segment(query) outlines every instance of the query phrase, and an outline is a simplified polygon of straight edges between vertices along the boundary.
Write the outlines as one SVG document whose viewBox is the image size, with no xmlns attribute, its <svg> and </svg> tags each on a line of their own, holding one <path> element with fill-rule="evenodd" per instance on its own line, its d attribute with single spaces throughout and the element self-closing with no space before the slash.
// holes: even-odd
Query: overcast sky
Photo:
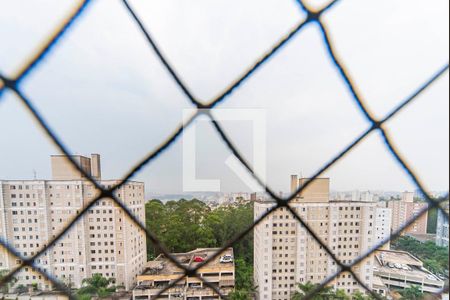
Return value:
<svg viewBox="0 0 450 300">
<path fill-rule="evenodd" d="M 102 154 L 103 177 L 118 178 L 169 135 L 182 120 L 183 110 L 192 107 L 160 63 L 120 1 L 102 0 L 93 2 L 47 58 L 23 83 L 22 88 L 74 154 Z M 276 190 L 288 191 L 290 174 L 310 175 L 370 126 L 358 110 L 326 53 L 318 29 L 312 25 L 306 28 L 218 108 L 264 109 L 267 117 L 266 138 L 268 183 Z M 381 118 L 448 62 L 449 52 L 449 0 L 343 0 L 323 17 L 329 26 L 337 50 L 353 76 L 370 108 Z M 295 0 L 136 0 L 131 3 L 171 63 L 196 96 L 206 102 L 218 94 L 304 17 Z M 431 190 L 448 190 L 449 174 L 449 79 L 447 74 L 387 126 L 401 151 Z M 76 2 L 67 0 L 0 0 L 0 73 L 12 75 Z M 56 150 L 13 94 L 5 93 L 0 103 L 1 152 L 0 179 L 32 179 L 34 169 L 38 178 L 50 178 L 49 156 Z M 378 135 L 374 134 L 326 174 L 332 179 L 332 188 L 336 190 L 366 189 L 399 190 L 414 190 L 409 180 L 385 149 Z M 197 125 L 197 175 L 203 179 L 220 179 L 222 191 L 246 190 L 246 186 L 225 163 L 230 154 L 209 123 L 202 122 Z M 148 165 L 136 178 L 145 182 L 147 193 L 182 193 L 182 141 L 180 140 L 157 160 Z M 224 122 L 229 134 L 251 162 L 254 148 L 252 122 Z M 314 5 L 321 5 L 326 1 L 309 1 Z"/>
</svg>

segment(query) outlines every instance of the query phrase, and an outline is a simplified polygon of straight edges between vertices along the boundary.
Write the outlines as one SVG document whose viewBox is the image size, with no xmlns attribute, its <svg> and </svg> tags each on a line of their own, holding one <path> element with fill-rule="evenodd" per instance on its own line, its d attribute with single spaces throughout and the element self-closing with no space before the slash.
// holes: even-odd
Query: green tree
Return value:
<svg viewBox="0 0 450 300">
<path fill-rule="evenodd" d="M 377 298 L 370 296 L 365 295 L 359 291 L 356 292 L 352 295 L 347 295 L 344 290 L 335 290 L 330 287 L 325 287 L 314 295 L 311 299 L 314 300 L 374 300 L 385 299 L 384 297 L 380 296 Z M 304 299 L 306 295 L 308 295 L 319 287 L 319 285 L 308 282 L 309 283 L 298 285 L 300 291 L 295 293 L 292 298 L 292 300 L 300 300 Z"/>
<path fill-rule="evenodd" d="M 366 296 L 362 293 L 359 291 L 355 292 L 352 296 L 352 299 L 355 300 L 367 300 Z"/>
<path fill-rule="evenodd" d="M 217 246 L 223 246 L 233 238 L 235 237 L 252 224 L 253 220 L 253 203 L 249 203 L 244 205 L 240 205 L 236 207 L 224 207 L 213 211 L 205 218 L 205 224 L 213 230 L 215 237 Z M 243 259 L 248 263 L 253 264 L 253 232 L 250 232 L 237 243 L 233 245 L 235 256 Z"/>
<path fill-rule="evenodd" d="M 149 230 L 156 235 L 163 245 L 171 252 L 186 252 L 194 249 L 211 247 L 218 248 L 224 246 L 231 240 L 252 224 L 253 220 L 253 203 L 243 204 L 231 207 L 223 207 L 212 210 L 204 203 L 196 199 L 190 200 L 182 199 L 178 201 L 170 201 L 165 204 L 158 200 L 152 200 L 147 203 L 145 208 L 146 216 L 146 225 Z M 236 296 L 251 295 L 253 291 L 253 233 L 251 232 L 233 245 L 236 269 Z M 160 254 L 160 249 L 149 240 L 147 240 L 148 259 L 152 259 Z"/>
<path fill-rule="evenodd" d="M 334 293 L 330 293 L 332 294 L 330 299 L 337 300 L 351 300 L 351 298 L 346 294 L 344 290 L 338 290 L 333 294 Z"/>
<path fill-rule="evenodd" d="M 159 200 L 152 200 L 147 202 L 145 206 L 146 220 L 146 226 L 149 231 L 153 233 L 158 234 L 163 231 L 163 221 L 165 218 L 165 207 L 163 203 Z M 149 260 L 154 259 L 159 250 L 157 246 L 153 244 L 151 240 L 147 238 L 147 256 Z"/>
<path fill-rule="evenodd" d="M 116 289 L 113 283 L 113 279 L 109 278 L 109 279 L 104 277 L 100 274 L 94 274 L 91 278 L 87 278 L 82 280 L 83 287 L 79 289 L 77 293 L 78 297 L 95 296 L 99 296 L 97 297 L 104 298 L 110 296 Z"/>
<path fill-rule="evenodd" d="M 32 286 L 33 291 L 38 291 L 38 284 L 36 283 L 32 283 L 31 288 Z"/>
<path fill-rule="evenodd" d="M 401 291 L 400 292 L 400 293 L 402 297 L 401 299 L 408 300 L 419 300 L 423 299 L 424 294 L 422 292 L 420 287 L 415 285 Z"/>
<path fill-rule="evenodd" d="M 212 229 L 204 225 L 204 218 L 210 212 L 210 208 L 202 202 L 195 199 L 189 201 L 183 199 L 179 201 L 171 201 L 165 204 L 158 200 L 152 200 L 146 204 L 146 216 L 147 228 L 158 237 L 163 244 L 172 252 L 185 252 L 190 251 L 196 248 L 213 247 L 216 243 Z M 153 258 L 160 254 L 159 247 L 148 240 L 148 257 Z"/>
<path fill-rule="evenodd" d="M 424 262 L 424 264 L 428 270 L 429 270 L 433 273 L 441 273 L 443 272 L 442 267 L 440 263 L 434 259 L 425 259 Z"/>
<path fill-rule="evenodd" d="M 93 297 L 91 295 L 87 294 L 77 294 L 76 299 L 79 300 L 89 300 Z"/>
<path fill-rule="evenodd" d="M 236 290 L 230 294 L 228 298 L 231 300 L 250 300 L 254 299 L 252 293 L 248 291 L 238 290 Z"/>
<path fill-rule="evenodd" d="M 301 300 L 311 293 L 319 287 L 319 285 L 311 283 L 312 282 L 308 282 L 305 284 L 299 284 L 298 287 L 300 291 L 295 292 L 292 298 L 292 300 Z M 328 300 L 333 299 L 332 297 L 334 293 L 330 287 L 325 287 L 315 293 L 311 300 Z"/>
<path fill-rule="evenodd" d="M 20 294 L 22 293 L 26 293 L 28 290 L 28 288 L 22 284 L 19 285 L 14 289 L 16 293 Z"/>
<path fill-rule="evenodd" d="M 244 259 L 238 257 L 235 261 L 236 273 L 236 289 L 241 290 L 248 291 L 252 291 L 253 289 L 253 266 L 247 263 Z"/>
<path fill-rule="evenodd" d="M 17 281 L 18 280 L 14 277 L 12 277 L 12 279 L 4 285 L 0 287 L 0 292 L 5 293 L 9 292 L 9 291 L 14 285 Z M 2 269 L 4 270 L 0 270 L 0 280 L 4 278 L 10 271 L 6 269 Z"/>
<path fill-rule="evenodd" d="M 352 300 L 372 300 L 387 299 L 381 295 L 378 295 L 378 298 L 373 297 L 375 296 L 370 295 L 366 295 L 359 291 L 356 291 L 352 296 Z"/>
</svg>

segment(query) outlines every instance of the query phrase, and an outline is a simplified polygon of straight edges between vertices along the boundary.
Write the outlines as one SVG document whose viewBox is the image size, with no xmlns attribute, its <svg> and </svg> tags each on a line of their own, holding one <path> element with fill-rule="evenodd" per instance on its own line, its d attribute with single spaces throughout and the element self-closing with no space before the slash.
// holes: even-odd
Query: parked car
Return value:
<svg viewBox="0 0 450 300">
<path fill-rule="evenodd" d="M 193 260 L 194 260 L 194 262 L 200 263 L 205 261 L 205 259 L 204 258 L 199 256 L 195 256 Z"/>
<path fill-rule="evenodd" d="M 408 266 L 403 264 L 402 267 L 403 270 L 410 271 L 410 268 Z"/>
<path fill-rule="evenodd" d="M 220 258 L 220 263 L 232 263 L 233 261 L 233 256 L 229 255 L 225 255 Z"/>
</svg>

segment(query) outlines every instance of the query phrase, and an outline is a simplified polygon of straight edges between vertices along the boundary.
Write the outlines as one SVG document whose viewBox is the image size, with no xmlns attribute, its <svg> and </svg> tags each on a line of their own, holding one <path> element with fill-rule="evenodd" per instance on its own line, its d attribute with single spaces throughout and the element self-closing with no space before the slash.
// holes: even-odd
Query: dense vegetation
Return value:
<svg viewBox="0 0 450 300">
<path fill-rule="evenodd" d="M 350 299 L 357 300 L 373 300 L 374 298 L 370 296 L 367 296 L 360 292 L 357 292 L 351 296 L 346 294 L 344 290 L 335 290 L 331 287 L 323 287 L 320 291 L 316 292 L 314 296 L 309 299 L 314 300 L 352 300 Z M 317 289 L 319 285 L 308 282 L 309 283 L 303 284 L 298 284 L 299 291 L 293 295 L 292 300 L 300 300 L 304 299 L 308 295 Z"/>
<path fill-rule="evenodd" d="M 424 294 L 422 292 L 420 287 L 418 286 L 412 286 L 410 287 L 405 289 L 399 292 L 401 293 L 402 299 L 409 300 L 420 300 L 424 298 Z"/>
<path fill-rule="evenodd" d="M 0 287 L 0 293 L 7 293 L 9 290 L 17 281 L 15 277 L 14 276 L 11 280 Z M 9 274 L 10 270 L 6 269 L 2 269 L 4 270 L 0 270 L 0 280 L 1 280 L 6 276 Z"/>
<path fill-rule="evenodd" d="M 449 264 L 449 249 L 444 247 L 440 247 L 436 246 L 434 242 L 430 241 L 425 243 L 422 243 L 411 237 L 401 237 L 392 243 L 392 248 L 396 250 L 400 250 L 409 252 L 420 259 L 424 262 L 424 266 L 432 272 L 439 275 L 448 274 Z"/>
<path fill-rule="evenodd" d="M 86 300 L 90 299 L 95 296 L 101 298 L 105 298 L 109 296 L 116 291 L 116 287 L 113 284 L 113 279 L 104 278 L 101 274 L 95 274 L 90 278 L 83 279 L 83 287 L 77 291 L 76 298 L 80 300 Z"/>
<path fill-rule="evenodd" d="M 224 207 L 212 210 L 204 203 L 198 200 L 183 200 L 177 201 L 170 201 L 165 204 L 158 200 L 149 201 L 146 205 L 146 225 L 149 230 L 156 235 L 165 248 L 171 252 L 187 252 L 197 248 L 218 247 L 223 246 L 252 224 L 253 220 L 253 203 L 232 207 Z M 251 293 L 253 289 L 253 233 L 252 231 L 239 242 L 233 245 L 236 268 L 236 293 L 230 298 L 235 299 L 251 299 Z M 147 239 L 148 258 L 153 259 L 160 254 L 159 247 Z"/>
</svg>

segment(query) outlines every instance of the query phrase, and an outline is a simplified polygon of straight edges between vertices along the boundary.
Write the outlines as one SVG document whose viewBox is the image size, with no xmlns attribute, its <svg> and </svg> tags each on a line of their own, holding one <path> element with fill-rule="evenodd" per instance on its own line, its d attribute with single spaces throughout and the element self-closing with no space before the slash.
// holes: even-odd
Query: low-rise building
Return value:
<svg viewBox="0 0 450 300">
<path fill-rule="evenodd" d="M 400 290 L 414 286 L 419 286 L 423 292 L 430 293 L 440 293 L 444 287 L 445 282 L 423 267 L 423 262 L 408 252 L 387 250 L 380 250 L 375 252 L 374 275 L 374 282 L 378 282 L 373 287 L 374 291 L 386 296 L 386 290 Z"/>
<path fill-rule="evenodd" d="M 0 299 L 9 300 L 69 300 L 68 296 L 60 292 L 56 291 L 49 291 L 45 292 L 39 291 L 29 291 L 31 292 L 21 293 L 8 293 L 4 294 L 0 293 Z"/>
<path fill-rule="evenodd" d="M 163 289 L 183 276 L 184 271 L 163 255 L 161 255 L 153 261 L 148 262 L 143 274 L 137 277 L 137 285 L 133 291 L 133 300 L 151 300 Z M 198 275 L 219 289 L 223 296 L 227 296 L 234 291 L 235 283 L 235 269 L 233 249 L 229 248 L 222 253 L 208 264 L 198 270 Z M 221 299 L 221 297 L 212 289 L 205 284 L 198 278 L 194 276 L 185 276 L 171 288 L 161 295 L 161 298 L 167 299 L 188 300 L 206 300 Z M 183 266 L 193 269 L 219 251 L 221 249 L 198 249 L 187 253 L 180 253 L 172 254 Z"/>
</svg>

